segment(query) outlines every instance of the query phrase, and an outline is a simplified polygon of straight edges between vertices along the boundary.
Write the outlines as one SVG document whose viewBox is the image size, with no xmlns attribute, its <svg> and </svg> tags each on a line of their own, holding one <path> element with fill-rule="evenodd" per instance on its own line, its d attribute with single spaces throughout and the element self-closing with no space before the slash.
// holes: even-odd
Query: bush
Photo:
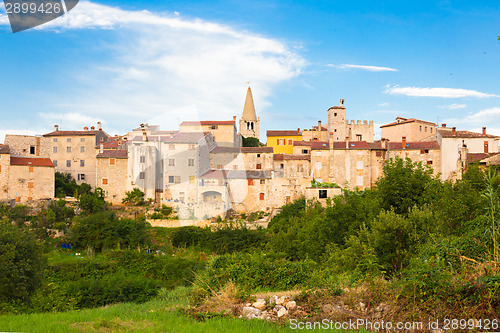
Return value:
<svg viewBox="0 0 500 333">
<path fill-rule="evenodd" d="M 127 191 L 125 196 L 127 197 L 123 198 L 122 203 L 129 205 L 136 205 L 136 206 L 145 204 L 144 198 L 145 194 L 139 188 L 135 188 L 131 191 Z"/>
</svg>

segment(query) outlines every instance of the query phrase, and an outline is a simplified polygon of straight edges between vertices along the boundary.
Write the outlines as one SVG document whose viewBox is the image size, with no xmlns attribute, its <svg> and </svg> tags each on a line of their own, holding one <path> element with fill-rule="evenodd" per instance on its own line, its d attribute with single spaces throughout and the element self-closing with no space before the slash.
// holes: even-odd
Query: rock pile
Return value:
<svg viewBox="0 0 500 333">
<path fill-rule="evenodd" d="M 252 319 L 254 318 L 268 320 L 275 320 L 281 318 L 285 318 L 291 313 L 300 308 L 292 298 L 288 296 L 271 296 L 268 300 L 264 299 L 258 299 L 253 303 L 247 303 L 242 309 L 240 317 L 248 319 Z"/>
</svg>

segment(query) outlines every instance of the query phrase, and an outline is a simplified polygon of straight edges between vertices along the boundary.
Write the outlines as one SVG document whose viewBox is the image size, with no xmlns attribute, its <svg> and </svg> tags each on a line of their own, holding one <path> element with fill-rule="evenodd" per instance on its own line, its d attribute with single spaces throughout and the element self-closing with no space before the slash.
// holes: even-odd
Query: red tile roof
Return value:
<svg viewBox="0 0 500 333">
<path fill-rule="evenodd" d="M 301 134 L 300 130 L 269 130 L 268 129 L 267 134 L 268 137 L 273 136 L 300 136 Z"/>
<path fill-rule="evenodd" d="M 242 153 L 273 153 L 273 147 L 267 147 L 263 146 L 265 147 L 242 147 L 241 150 Z"/>
<path fill-rule="evenodd" d="M 440 149 L 439 145 L 437 141 L 424 141 L 422 142 L 407 142 L 406 145 L 405 149 L 409 150 L 436 149 Z M 390 150 L 394 150 L 403 149 L 402 142 L 388 142 L 387 146 Z"/>
<path fill-rule="evenodd" d="M 309 162 L 311 158 L 309 154 L 300 155 L 284 154 L 274 154 L 274 160 L 280 161 L 283 160 L 309 160 Z"/>
<path fill-rule="evenodd" d="M 50 167 L 55 167 L 53 163 L 50 158 L 41 158 L 27 157 L 23 157 L 11 156 L 10 159 L 10 164 L 12 165 L 25 166 L 31 166 Z"/>
<path fill-rule="evenodd" d="M 321 126 L 321 131 L 327 131 L 327 128 L 323 126 Z M 312 128 L 315 129 L 318 131 L 319 131 L 319 129 L 318 125 L 317 125 Z"/>
<path fill-rule="evenodd" d="M 333 142 L 333 149 L 370 149 L 370 148 L 369 144 L 365 141 L 349 141 L 348 144 L 348 148 L 346 148 L 346 142 L 344 141 L 335 141 L 337 142 Z"/>
<path fill-rule="evenodd" d="M 431 122 L 426 121 L 413 118 L 408 119 L 406 118 L 398 117 L 396 118 L 401 120 L 399 122 L 397 121 L 387 124 L 379 126 L 381 127 L 379 128 L 394 126 L 396 125 L 409 123 L 413 122 L 424 123 L 432 126 L 436 126 L 436 124 Z"/>
<path fill-rule="evenodd" d="M 329 149 L 329 143 L 325 141 L 312 141 L 311 144 L 311 149 L 314 150 L 322 150 Z"/>
<path fill-rule="evenodd" d="M 9 146 L 8 145 L 0 144 L 0 154 L 9 154 L 10 152 Z"/>
<path fill-rule="evenodd" d="M 104 150 L 103 153 L 100 153 L 95 157 L 100 158 L 121 158 L 125 159 L 128 158 L 128 150 Z"/>
<path fill-rule="evenodd" d="M 182 126 L 191 126 L 210 125 L 234 125 L 236 121 L 232 120 L 230 121 L 184 121 L 179 125 Z"/>
<path fill-rule="evenodd" d="M 294 141 L 293 144 L 293 146 L 311 146 L 312 141 Z"/>
<path fill-rule="evenodd" d="M 88 131 L 56 131 L 42 135 L 45 137 L 50 136 L 82 136 L 89 135 L 87 136 L 95 135 L 100 132 L 104 132 L 102 131 L 90 130 Z"/>
<path fill-rule="evenodd" d="M 472 132 L 463 130 L 457 131 L 455 137 L 452 132 L 453 131 L 447 130 L 438 130 L 438 131 L 443 138 L 500 138 L 499 136 L 492 135 L 488 134 L 484 135 L 481 133 Z"/>
</svg>

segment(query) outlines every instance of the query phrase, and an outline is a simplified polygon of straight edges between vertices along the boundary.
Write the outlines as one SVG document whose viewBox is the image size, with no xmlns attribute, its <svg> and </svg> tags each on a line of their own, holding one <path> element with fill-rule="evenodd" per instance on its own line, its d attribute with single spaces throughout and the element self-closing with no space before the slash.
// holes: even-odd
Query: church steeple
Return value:
<svg viewBox="0 0 500 333">
<path fill-rule="evenodd" d="M 251 88 L 248 87 L 244 106 L 242 116 L 240 120 L 240 134 L 244 137 L 253 137 L 259 139 L 259 127 L 260 119 L 256 115 Z"/>
</svg>

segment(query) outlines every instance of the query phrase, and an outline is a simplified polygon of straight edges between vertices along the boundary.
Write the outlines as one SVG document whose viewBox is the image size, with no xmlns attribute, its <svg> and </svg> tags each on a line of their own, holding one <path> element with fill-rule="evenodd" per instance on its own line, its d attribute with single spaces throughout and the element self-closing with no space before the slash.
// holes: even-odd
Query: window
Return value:
<svg viewBox="0 0 500 333">
<path fill-rule="evenodd" d="M 218 164 L 217 167 L 217 169 L 222 169 L 222 165 L 220 164 Z"/>
<path fill-rule="evenodd" d="M 420 154 L 428 154 L 429 152 L 429 150 L 427 149 L 422 149 L 420 152 Z"/>
<path fill-rule="evenodd" d="M 310 152 L 306 149 L 302 149 L 302 154 L 307 154 Z"/>
<path fill-rule="evenodd" d="M 215 130 L 219 127 L 216 125 L 211 125 L 208 127 L 212 130 Z"/>
<path fill-rule="evenodd" d="M 107 178 L 103 178 L 102 181 L 102 185 L 108 185 L 108 179 Z"/>
<path fill-rule="evenodd" d="M 73 140 L 71 138 L 67 138 L 67 142 L 71 142 Z"/>
<path fill-rule="evenodd" d="M 422 131 L 422 126 L 420 124 L 419 128 L 419 131 Z"/>
<path fill-rule="evenodd" d="M 175 159 L 169 159 L 169 166 L 175 166 Z"/>
<path fill-rule="evenodd" d="M 34 170 L 33 166 L 29 166 L 29 172 L 34 172 Z"/>
<path fill-rule="evenodd" d="M 168 176 L 168 182 L 169 184 L 173 184 L 174 182 L 174 176 Z"/>
<path fill-rule="evenodd" d="M 33 197 L 28 197 L 27 200 L 29 201 L 33 200 Z"/>
<path fill-rule="evenodd" d="M 30 154 L 35 154 L 35 146 L 30 146 Z"/>
<path fill-rule="evenodd" d="M 337 115 L 337 113 L 334 113 L 334 117 L 338 116 Z"/>
<path fill-rule="evenodd" d="M 301 164 L 297 165 L 297 172 L 303 172 L 303 166 L 304 165 Z"/>
<path fill-rule="evenodd" d="M 424 132 L 427 132 L 427 126 L 424 127 Z"/>
<path fill-rule="evenodd" d="M 321 190 L 319 190 L 319 198 L 322 199 L 328 198 L 327 197 L 327 190 L 323 189 Z"/>
<path fill-rule="evenodd" d="M 189 176 L 189 182 L 190 184 L 194 184 L 195 182 L 195 176 Z"/>
<path fill-rule="evenodd" d="M 116 163 L 116 159 L 114 158 L 110 158 L 109 160 L 109 164 L 110 166 L 114 166 Z"/>
<path fill-rule="evenodd" d="M 434 132 L 433 131 L 433 128 L 431 126 L 430 128 L 430 133 Z"/>
<path fill-rule="evenodd" d="M 189 144 L 188 149 L 191 150 L 195 150 L 196 149 L 196 145 L 194 144 Z"/>
<path fill-rule="evenodd" d="M 262 169 L 262 164 L 257 164 L 256 167 L 256 169 Z"/>
<path fill-rule="evenodd" d="M 356 134 L 356 140 L 358 141 L 362 141 L 362 135 L 360 134 Z"/>
<path fill-rule="evenodd" d="M 282 162 L 280 165 L 280 169 L 284 169 L 284 165 Z"/>
<path fill-rule="evenodd" d="M 145 179 L 145 172 L 143 171 L 144 172 L 140 172 L 139 175 L 139 179 Z"/>
<path fill-rule="evenodd" d="M 433 163 L 432 159 L 431 161 L 430 159 L 428 162 L 427 160 L 427 165 L 432 165 Z"/>
<path fill-rule="evenodd" d="M 71 150 L 71 146 L 67 146 L 67 152 L 70 153 L 71 153 L 72 149 Z"/>
<path fill-rule="evenodd" d="M 488 141 L 484 141 L 484 153 L 488 153 L 489 152 Z"/>
<path fill-rule="evenodd" d="M 288 140 L 288 145 L 293 145 L 293 140 L 291 139 Z"/>
<path fill-rule="evenodd" d="M 57 166 L 57 160 L 53 160 L 53 163 L 56 168 Z"/>
<path fill-rule="evenodd" d="M 188 166 L 193 166 L 195 165 L 195 161 L 194 158 L 189 158 L 188 161 Z"/>
<path fill-rule="evenodd" d="M 57 153 L 58 152 L 58 148 L 59 147 L 55 146 L 53 148 L 53 153 Z"/>
<path fill-rule="evenodd" d="M 140 156 L 140 163 L 145 163 L 146 159 L 144 155 Z"/>
<path fill-rule="evenodd" d="M 261 154 L 257 154 L 257 158 L 260 158 L 261 156 Z"/>
<path fill-rule="evenodd" d="M 260 179 L 260 184 L 263 185 L 265 184 L 265 179 Z"/>
<path fill-rule="evenodd" d="M 71 160 L 67 160 L 66 163 L 66 167 L 71 167 Z"/>
<path fill-rule="evenodd" d="M 179 184 L 181 181 L 181 177 L 179 176 L 174 176 L 174 182 L 175 184 Z"/>
<path fill-rule="evenodd" d="M 260 200 L 264 200 L 264 195 L 265 197 L 264 193 L 260 193 L 259 198 Z"/>
<path fill-rule="evenodd" d="M 80 166 L 83 167 L 85 166 L 85 160 L 80 160 Z"/>
<path fill-rule="evenodd" d="M 53 142 L 58 142 L 58 139 L 57 138 L 53 138 Z"/>
<path fill-rule="evenodd" d="M 238 165 L 233 165 L 233 169 L 236 170 L 238 169 Z"/>
<path fill-rule="evenodd" d="M 248 179 L 248 186 L 253 186 L 254 184 L 254 180 L 252 179 Z"/>
<path fill-rule="evenodd" d="M 33 188 L 34 184 L 31 180 L 29 183 L 28 181 L 28 188 Z"/>
<path fill-rule="evenodd" d="M 85 180 L 85 174 L 78 174 L 78 180 L 81 181 Z"/>
<path fill-rule="evenodd" d="M 285 145 L 285 139 L 281 138 L 282 139 L 277 139 L 277 144 L 280 145 Z"/>
<path fill-rule="evenodd" d="M 85 152 L 85 146 L 80 146 L 80 152 L 83 153 Z"/>
<path fill-rule="evenodd" d="M 80 142 L 85 142 L 85 138 L 80 138 Z"/>
<path fill-rule="evenodd" d="M 376 157 L 381 157 L 382 156 L 382 152 L 380 151 L 376 151 Z"/>
<path fill-rule="evenodd" d="M 171 150 L 175 150 L 175 145 L 173 144 L 169 144 L 168 149 Z"/>
</svg>

